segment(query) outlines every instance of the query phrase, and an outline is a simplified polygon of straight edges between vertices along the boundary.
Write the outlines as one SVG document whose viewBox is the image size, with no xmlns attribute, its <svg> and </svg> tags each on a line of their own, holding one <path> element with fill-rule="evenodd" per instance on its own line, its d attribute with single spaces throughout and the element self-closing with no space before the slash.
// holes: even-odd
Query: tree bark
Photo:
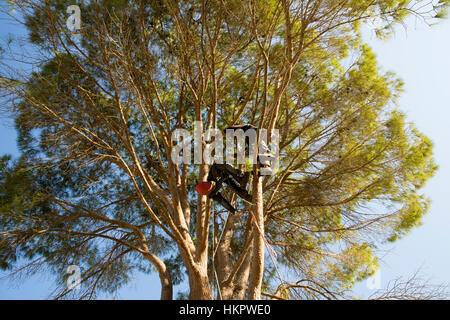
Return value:
<svg viewBox="0 0 450 320">
<path fill-rule="evenodd" d="M 213 296 L 209 281 L 208 275 L 206 270 L 202 271 L 194 267 L 188 270 L 189 276 L 188 274 L 189 280 L 190 291 L 189 298 L 191 300 L 212 300 Z"/>
<path fill-rule="evenodd" d="M 161 295 L 160 300 L 173 300 L 173 288 L 172 279 L 169 271 L 163 261 L 153 254 L 147 253 L 144 257 L 151 262 L 157 270 L 160 278 L 161 286 Z"/>
<path fill-rule="evenodd" d="M 253 222 L 253 247 L 249 281 L 248 300 L 261 300 L 261 288 L 263 279 L 264 267 L 264 210 L 262 184 L 262 180 L 260 176 L 255 180 L 253 191 L 254 189 L 253 199 L 255 203 L 251 211 Z"/>
<path fill-rule="evenodd" d="M 217 249 L 217 252 L 215 257 L 216 267 L 218 279 L 220 285 L 221 295 L 223 300 L 230 300 L 233 293 L 233 281 L 225 284 L 225 280 L 229 277 L 232 267 L 232 261 L 231 257 L 232 255 L 231 242 L 234 232 L 236 217 L 235 215 L 230 215 L 228 218 L 224 228 L 222 239 Z"/>
<path fill-rule="evenodd" d="M 249 277 L 250 268 L 252 255 L 252 244 L 250 244 L 250 250 L 246 255 L 243 263 L 239 269 L 234 282 L 233 292 L 232 299 L 235 300 L 241 300 L 245 299 L 245 294 L 247 290 L 247 284 Z"/>
</svg>

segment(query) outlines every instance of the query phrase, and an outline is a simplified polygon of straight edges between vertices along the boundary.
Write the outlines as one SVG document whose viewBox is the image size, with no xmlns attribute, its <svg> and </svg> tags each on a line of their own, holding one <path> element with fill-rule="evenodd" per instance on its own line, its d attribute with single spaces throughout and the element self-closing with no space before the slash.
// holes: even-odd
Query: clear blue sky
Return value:
<svg viewBox="0 0 450 320">
<path fill-rule="evenodd" d="M 434 149 L 436 162 L 440 167 L 435 177 L 431 179 L 423 190 L 432 200 L 431 209 L 423 220 L 423 225 L 413 230 L 408 236 L 393 244 L 381 246 L 385 253 L 380 270 L 382 288 L 388 281 L 400 276 L 408 277 L 421 267 L 421 273 L 436 283 L 450 283 L 450 231 L 450 194 L 448 185 L 450 178 L 450 44 L 450 21 L 444 21 L 438 25 L 430 28 L 422 23 L 411 23 L 407 29 L 398 28 L 396 35 L 387 42 L 368 37 L 369 42 L 377 55 L 379 63 L 384 69 L 393 71 L 404 80 L 406 92 L 400 98 L 400 107 L 424 134 L 432 139 L 435 145 Z M 0 299 L 45 299 L 51 291 L 54 275 L 42 274 L 12 285 L 7 281 L 0 279 Z M 160 287 L 157 275 L 147 276 L 137 274 L 133 284 L 119 291 L 118 299 L 158 299 Z M 7 119 L 0 117 L 0 154 L 17 154 L 15 133 Z M 4 38 L 9 32 L 15 33 L 17 29 L 0 20 L 0 37 Z M 356 295 L 366 296 L 372 292 L 363 281 L 355 290 Z M 0 277 L 5 275 L 1 272 Z"/>
</svg>

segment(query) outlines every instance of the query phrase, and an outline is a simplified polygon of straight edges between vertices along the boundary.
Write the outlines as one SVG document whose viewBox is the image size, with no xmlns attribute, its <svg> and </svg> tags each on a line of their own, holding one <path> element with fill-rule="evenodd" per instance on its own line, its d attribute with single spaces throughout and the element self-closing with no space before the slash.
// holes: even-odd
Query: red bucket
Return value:
<svg viewBox="0 0 450 320">
<path fill-rule="evenodd" d="M 209 182 L 199 182 L 196 186 L 195 188 L 197 192 L 201 195 L 207 195 L 212 191 L 213 187 L 213 185 Z"/>
</svg>

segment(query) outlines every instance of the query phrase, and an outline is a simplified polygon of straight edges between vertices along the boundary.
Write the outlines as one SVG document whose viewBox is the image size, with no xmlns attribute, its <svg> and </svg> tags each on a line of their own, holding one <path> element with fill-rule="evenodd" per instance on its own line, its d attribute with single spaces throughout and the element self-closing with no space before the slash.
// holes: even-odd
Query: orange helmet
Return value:
<svg viewBox="0 0 450 320">
<path fill-rule="evenodd" d="M 196 186 L 195 188 L 197 192 L 201 195 L 207 195 L 212 191 L 213 187 L 213 186 L 210 182 L 204 181 L 206 182 L 199 182 Z"/>
</svg>

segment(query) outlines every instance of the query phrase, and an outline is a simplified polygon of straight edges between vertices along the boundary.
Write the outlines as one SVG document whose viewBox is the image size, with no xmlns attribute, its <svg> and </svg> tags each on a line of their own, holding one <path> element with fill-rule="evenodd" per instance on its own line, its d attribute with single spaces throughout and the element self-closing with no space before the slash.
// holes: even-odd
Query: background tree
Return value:
<svg viewBox="0 0 450 320">
<path fill-rule="evenodd" d="M 235 0 L 201 1 L 80 1 L 82 29 L 72 33 L 66 25 L 68 3 L 58 0 L 36 1 L 11 1 L 6 9 L 15 8 L 11 17 L 27 26 L 29 34 L 20 56 L 5 45 L 0 79 L 4 105 L 15 119 L 21 158 L 2 157 L 0 169 L 0 262 L 3 269 L 12 269 L 19 257 L 31 260 L 25 269 L 53 268 L 59 271 L 74 263 L 82 268 L 82 292 L 73 292 L 64 286 L 64 277 L 53 295 L 60 298 L 76 294 L 82 298 L 93 298 L 98 291 L 113 291 L 126 283 L 133 271 L 157 272 L 161 280 L 161 299 L 172 299 L 174 286 L 188 276 L 190 299 L 260 299 L 262 295 L 279 299 L 291 298 L 332 299 L 345 297 L 353 284 L 373 274 L 377 269 L 376 245 L 384 240 L 394 241 L 419 224 L 429 202 L 418 191 L 437 169 L 432 159 L 432 142 L 415 129 L 394 105 L 403 83 L 392 74 L 380 72 L 370 48 L 361 40 L 360 25 L 376 17 L 381 21 L 375 33 L 385 37 L 410 14 L 430 20 L 442 17 L 449 1 L 429 2 L 389 0 L 239 1 Z M 235 216 L 216 209 L 209 200 L 194 193 L 194 179 L 205 180 L 209 165 L 176 164 L 169 160 L 173 144 L 170 137 L 177 127 L 192 130 L 194 121 L 200 121 L 204 130 L 247 122 L 262 128 L 280 128 L 280 169 L 275 175 L 260 178 L 254 176 L 250 187 L 256 204 L 252 207 L 233 199 L 240 211 Z M 7 59 L 8 55 L 32 65 L 20 73 Z"/>
</svg>

